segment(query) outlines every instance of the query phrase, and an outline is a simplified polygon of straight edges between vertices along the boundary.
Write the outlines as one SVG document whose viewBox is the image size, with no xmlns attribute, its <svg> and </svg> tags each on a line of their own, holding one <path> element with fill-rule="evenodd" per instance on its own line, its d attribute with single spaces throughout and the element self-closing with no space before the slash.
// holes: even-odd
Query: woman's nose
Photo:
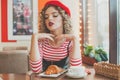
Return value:
<svg viewBox="0 0 120 80">
<path fill-rule="evenodd" d="M 53 19 L 53 16 L 51 15 L 50 14 L 48 19 L 51 20 Z"/>
</svg>

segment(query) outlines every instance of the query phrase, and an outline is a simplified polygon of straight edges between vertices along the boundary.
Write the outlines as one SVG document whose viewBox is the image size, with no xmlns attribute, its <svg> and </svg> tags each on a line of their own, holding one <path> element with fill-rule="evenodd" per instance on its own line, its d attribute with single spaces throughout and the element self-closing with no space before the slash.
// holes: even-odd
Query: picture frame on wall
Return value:
<svg viewBox="0 0 120 80">
<path fill-rule="evenodd" d="M 37 4 L 35 7 L 35 4 L 37 0 L 33 1 L 34 0 L 11 0 L 13 1 L 9 0 L 7 1 L 8 3 L 8 10 L 7 8 L 8 12 L 7 14 L 8 16 L 8 20 L 7 18 L 8 22 L 7 20 L 8 24 L 8 31 L 7 29 L 8 33 L 8 39 L 11 40 L 29 40 L 31 39 L 31 35 L 36 32 L 35 29 L 36 27 L 37 29 L 37 24 L 34 18 L 36 17 L 37 20 L 37 16 L 33 16 L 36 15 L 37 15 Z M 33 11 L 36 10 L 35 12 Z M 34 4 L 34 8 L 33 6 Z"/>
</svg>

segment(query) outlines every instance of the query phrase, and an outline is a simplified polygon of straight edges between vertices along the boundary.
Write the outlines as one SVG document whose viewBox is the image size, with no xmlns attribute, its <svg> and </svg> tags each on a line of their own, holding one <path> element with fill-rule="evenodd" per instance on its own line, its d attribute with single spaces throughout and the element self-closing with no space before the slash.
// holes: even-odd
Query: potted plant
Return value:
<svg viewBox="0 0 120 80">
<path fill-rule="evenodd" d="M 95 47 L 95 49 L 92 45 L 86 44 L 84 44 L 84 52 L 82 56 L 83 62 L 84 63 L 91 65 L 92 65 L 97 62 L 106 61 L 108 61 L 108 53 L 101 47 Z"/>
</svg>

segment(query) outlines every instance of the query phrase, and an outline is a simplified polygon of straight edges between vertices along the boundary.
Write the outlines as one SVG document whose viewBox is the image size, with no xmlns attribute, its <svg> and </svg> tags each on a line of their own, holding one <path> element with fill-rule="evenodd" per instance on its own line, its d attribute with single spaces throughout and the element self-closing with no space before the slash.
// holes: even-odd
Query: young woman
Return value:
<svg viewBox="0 0 120 80">
<path fill-rule="evenodd" d="M 46 70 L 47 67 L 52 64 L 56 65 L 65 69 L 70 67 L 71 66 L 80 66 L 82 65 L 82 61 L 80 56 L 81 56 L 80 52 L 76 53 L 75 53 L 74 49 L 75 43 L 75 38 L 73 34 L 72 33 L 72 28 L 70 20 L 70 10 L 65 5 L 60 2 L 56 0 L 57 1 L 51 1 L 47 2 L 42 10 L 41 14 L 40 15 L 40 33 L 34 34 L 33 33 L 31 44 L 30 61 L 31 68 L 33 72 L 38 73 L 42 71 Z"/>
</svg>

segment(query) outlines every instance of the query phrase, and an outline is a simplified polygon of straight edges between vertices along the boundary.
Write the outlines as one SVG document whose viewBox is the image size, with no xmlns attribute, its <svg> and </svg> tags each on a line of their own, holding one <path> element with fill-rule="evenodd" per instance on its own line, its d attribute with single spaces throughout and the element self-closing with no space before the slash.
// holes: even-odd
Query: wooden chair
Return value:
<svg viewBox="0 0 120 80">
<path fill-rule="evenodd" d="M 4 47 L 2 52 L 1 50 L 0 53 L 0 73 L 27 73 L 28 72 L 30 68 L 29 67 L 29 58 L 28 60 L 29 56 L 28 57 L 29 53 L 29 50 L 28 52 L 27 47 L 23 47 L 19 46 L 21 47 Z"/>
<path fill-rule="evenodd" d="M 15 46 L 17 47 L 13 46 L 8 46 L 10 47 L 3 47 L 2 51 L 3 50 L 4 51 L 8 51 L 11 50 L 9 51 L 14 50 L 27 50 L 29 49 L 25 46 Z"/>
</svg>

